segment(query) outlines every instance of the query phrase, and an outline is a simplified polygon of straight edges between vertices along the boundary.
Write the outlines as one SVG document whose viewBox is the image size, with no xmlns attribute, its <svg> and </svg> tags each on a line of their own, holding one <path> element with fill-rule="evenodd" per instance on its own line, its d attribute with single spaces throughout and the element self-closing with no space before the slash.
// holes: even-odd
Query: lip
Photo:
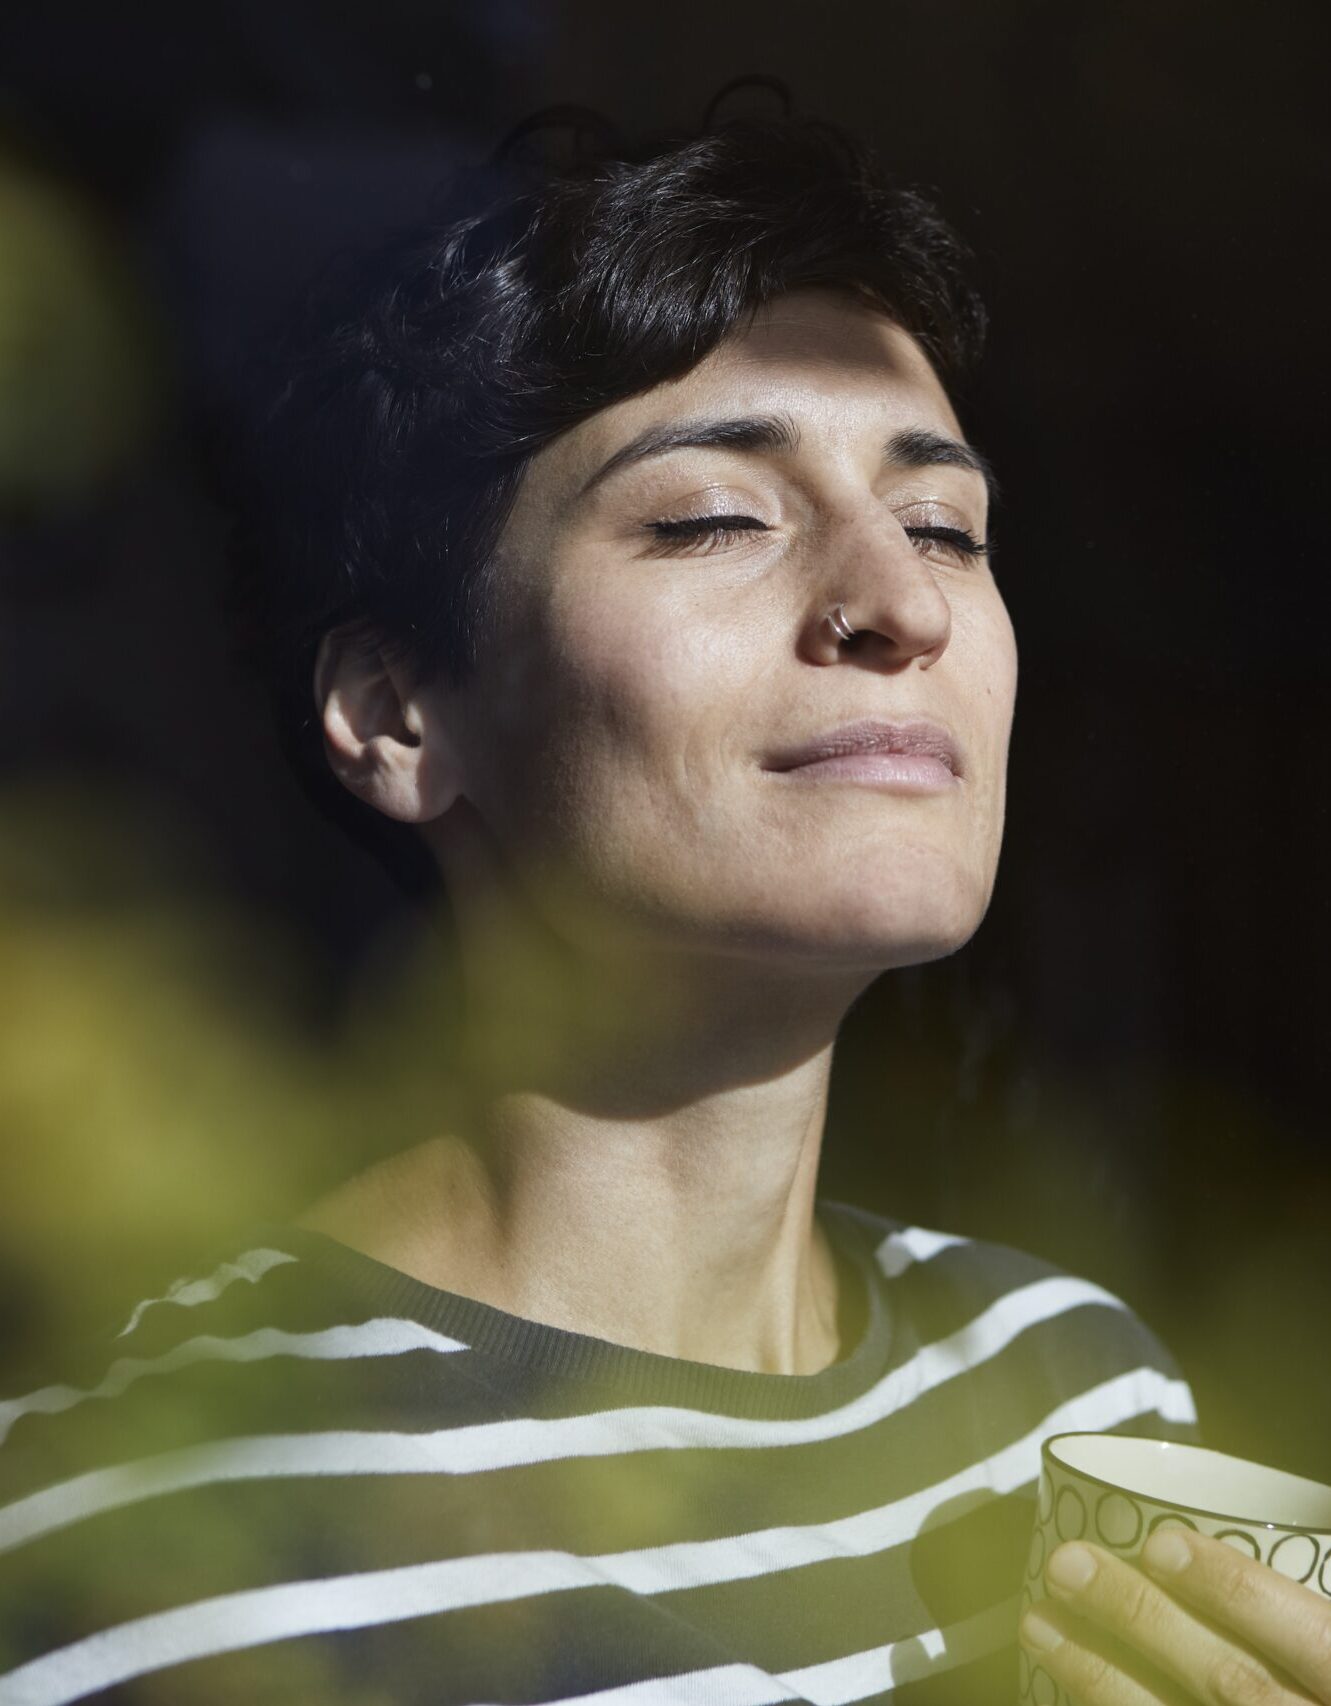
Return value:
<svg viewBox="0 0 1331 1706">
<path fill-rule="evenodd" d="M 892 722 L 868 718 L 829 729 L 802 745 L 778 751 L 766 760 L 763 768 L 784 773 L 822 765 L 851 777 L 861 767 L 844 761 L 895 756 L 904 760 L 930 761 L 940 780 L 945 780 L 937 766 L 944 767 L 954 781 L 961 779 L 963 772 L 958 744 L 946 727 L 929 721 Z"/>
</svg>

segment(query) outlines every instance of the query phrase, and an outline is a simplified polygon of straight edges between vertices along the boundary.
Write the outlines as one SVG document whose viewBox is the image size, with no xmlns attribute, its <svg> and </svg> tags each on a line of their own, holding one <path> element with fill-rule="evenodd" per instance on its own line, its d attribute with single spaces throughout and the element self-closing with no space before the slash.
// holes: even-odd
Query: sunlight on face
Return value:
<svg viewBox="0 0 1331 1706">
<path fill-rule="evenodd" d="M 1006 754 L 1016 686 L 1016 644 L 984 553 L 987 493 L 942 387 L 915 341 L 881 314 L 836 291 L 808 290 L 783 297 L 682 378 L 600 411 L 546 447 L 530 466 L 499 547 L 502 616 L 494 643 L 454 707 L 468 801 L 548 925 L 570 942 L 626 941 L 701 952 L 882 969 L 939 957 L 964 943 L 982 918 L 993 885 L 1002 831 Z M 937 725 L 956 751 L 957 779 L 925 791 L 827 768 L 772 768 L 827 731 L 864 720 Z M 824 616 L 841 603 L 857 637 L 839 642 Z M 432 827 L 448 876 L 448 817 Z"/>
</svg>

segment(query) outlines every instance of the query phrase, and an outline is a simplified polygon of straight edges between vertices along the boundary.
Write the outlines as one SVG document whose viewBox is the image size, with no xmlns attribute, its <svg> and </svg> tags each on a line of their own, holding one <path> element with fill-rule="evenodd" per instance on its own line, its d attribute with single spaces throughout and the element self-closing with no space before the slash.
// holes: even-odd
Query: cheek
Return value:
<svg viewBox="0 0 1331 1706">
<path fill-rule="evenodd" d="M 1002 686 L 1001 701 L 1007 710 L 1009 721 L 1014 707 L 1019 669 L 1018 662 L 1018 648 L 1016 634 L 1005 604 L 1000 601 L 995 619 L 997 633 L 995 642 L 1000 661 L 997 670 Z"/>
<path fill-rule="evenodd" d="M 660 762 L 683 750 L 705 730 L 713 738 L 723 732 L 753 668 L 746 650 L 759 650 L 756 635 L 737 631 L 718 608 L 709 609 L 703 581 L 682 575 L 676 591 L 640 597 L 625 596 L 620 575 L 596 596 L 584 596 L 553 612 L 549 652 L 574 715 L 566 718 L 562 706 L 553 713 L 580 738 L 617 745 L 627 757 Z"/>
<path fill-rule="evenodd" d="M 734 727 L 746 674 L 728 653 L 719 630 L 685 608 L 625 598 L 619 588 L 594 590 L 549 608 L 530 646 L 532 660 L 518 698 L 505 713 L 519 768 L 525 773 L 528 803 L 547 824 L 557 820 L 561 840 L 655 834 L 685 818 L 705 797 L 707 775 L 723 762 L 727 731 Z"/>
<path fill-rule="evenodd" d="M 1015 634 L 1004 603 L 996 597 L 954 615 L 953 666 L 966 684 L 973 718 L 972 736 L 985 744 L 987 754 L 1006 755 L 1015 701 L 1017 677 L 1017 652 Z"/>
</svg>

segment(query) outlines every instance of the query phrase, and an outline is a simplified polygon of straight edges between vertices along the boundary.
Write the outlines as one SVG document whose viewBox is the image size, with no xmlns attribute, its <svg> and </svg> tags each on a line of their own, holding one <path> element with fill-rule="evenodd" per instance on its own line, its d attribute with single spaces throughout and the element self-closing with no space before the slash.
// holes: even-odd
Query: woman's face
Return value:
<svg viewBox="0 0 1331 1706">
<path fill-rule="evenodd" d="M 601 411 L 547 446 L 531 463 L 498 549 L 496 630 L 472 679 L 444 700 L 464 794 L 508 874 L 550 927 L 571 943 L 612 942 L 874 969 L 929 960 L 959 947 L 979 924 L 992 890 L 1003 824 L 1005 764 L 1017 673 L 1013 630 L 985 557 L 966 553 L 964 537 L 986 538 L 986 480 L 966 459 L 953 409 L 918 345 L 884 316 L 834 291 L 805 290 L 780 299 L 684 377 Z M 954 745 L 957 776 L 881 759 L 855 769 L 780 765 L 830 731 L 865 722 L 937 725 Z M 430 826 L 447 878 L 462 808 Z M 824 617 L 839 603 L 857 637 L 840 642 Z"/>
</svg>

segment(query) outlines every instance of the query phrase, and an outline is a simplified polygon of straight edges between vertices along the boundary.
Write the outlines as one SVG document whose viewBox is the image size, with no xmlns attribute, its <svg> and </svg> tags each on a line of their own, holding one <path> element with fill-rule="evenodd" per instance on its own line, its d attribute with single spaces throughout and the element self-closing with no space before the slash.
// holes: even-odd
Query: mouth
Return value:
<svg viewBox="0 0 1331 1706">
<path fill-rule="evenodd" d="M 957 742 L 943 726 L 925 721 L 895 723 L 877 720 L 862 720 L 825 731 L 803 745 L 779 751 L 764 761 L 764 768 L 775 773 L 806 776 L 810 779 L 878 782 L 915 792 L 935 792 L 955 786 L 963 774 Z"/>
</svg>

